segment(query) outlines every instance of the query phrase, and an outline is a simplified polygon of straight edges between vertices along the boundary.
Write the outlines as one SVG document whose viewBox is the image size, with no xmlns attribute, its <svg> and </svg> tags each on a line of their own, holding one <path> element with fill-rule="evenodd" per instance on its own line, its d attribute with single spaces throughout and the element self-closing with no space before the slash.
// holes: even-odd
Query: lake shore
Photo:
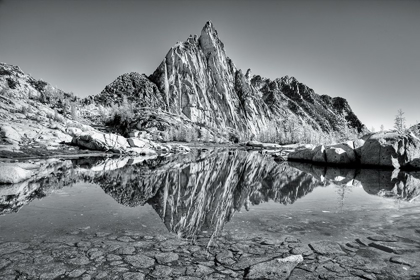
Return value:
<svg viewBox="0 0 420 280">
<path fill-rule="evenodd" d="M 57 279 L 64 278 L 91 279 L 294 279 L 418 279 L 420 272 L 418 261 L 420 257 L 419 247 L 420 231 L 414 228 L 402 235 L 391 231 L 386 234 L 378 234 L 370 236 L 364 236 L 345 242 L 338 242 L 326 240 L 313 240 L 309 242 L 302 242 L 297 235 L 278 236 L 274 239 L 262 236 L 244 237 L 228 231 L 216 238 L 206 235 L 199 235 L 193 240 L 182 239 L 171 234 L 143 235 L 141 231 L 97 232 L 88 228 L 80 228 L 62 235 L 45 239 L 39 237 L 27 242 L 6 242 L 0 244 L 0 274 L 3 279 L 13 279 L 25 277 L 32 279 Z M 411 227 L 416 225 L 406 216 L 400 219 L 399 225 L 408 222 Z"/>
</svg>

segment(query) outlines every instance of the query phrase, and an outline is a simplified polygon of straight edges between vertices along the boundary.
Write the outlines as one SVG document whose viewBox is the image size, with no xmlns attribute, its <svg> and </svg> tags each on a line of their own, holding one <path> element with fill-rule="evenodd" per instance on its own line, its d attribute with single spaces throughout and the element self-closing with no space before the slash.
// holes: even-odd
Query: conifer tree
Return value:
<svg viewBox="0 0 420 280">
<path fill-rule="evenodd" d="M 406 128 L 405 121 L 404 112 L 400 109 L 399 109 L 394 121 L 394 128 L 398 131 L 396 132 L 400 133 L 400 134 L 404 132 Z"/>
</svg>

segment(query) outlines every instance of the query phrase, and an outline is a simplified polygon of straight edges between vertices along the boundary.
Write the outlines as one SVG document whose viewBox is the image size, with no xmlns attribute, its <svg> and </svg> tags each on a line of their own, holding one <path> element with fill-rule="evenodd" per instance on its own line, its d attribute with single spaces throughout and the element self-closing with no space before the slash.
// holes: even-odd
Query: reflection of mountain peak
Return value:
<svg viewBox="0 0 420 280">
<path fill-rule="evenodd" d="M 226 222 L 231 219 L 235 211 L 240 211 L 249 201 L 254 205 L 271 200 L 285 204 L 292 203 L 297 199 L 304 196 L 320 183 L 311 176 L 286 165 L 279 165 L 269 158 L 264 157 L 258 153 L 249 153 L 242 151 L 237 151 L 233 153 L 224 152 L 214 153 L 200 161 L 192 162 L 186 167 L 170 169 L 159 182 L 163 183 L 154 197 L 148 201 L 163 220 L 168 229 L 182 236 L 193 236 L 200 230 L 209 229 L 213 231 L 221 230 Z"/>
<path fill-rule="evenodd" d="M 182 236 L 194 236 L 201 230 L 217 232 L 231 219 L 235 212 L 240 211 L 244 206 L 248 211 L 249 205 L 256 205 L 270 200 L 284 204 L 291 204 L 308 194 L 317 186 L 332 183 L 340 185 L 363 185 L 364 190 L 371 194 L 397 197 L 406 200 L 411 200 L 420 194 L 420 173 L 410 173 L 369 169 L 358 170 L 350 169 L 340 169 L 293 162 L 280 164 L 256 152 L 249 153 L 244 151 L 220 150 L 195 151 L 188 154 L 150 159 L 106 158 L 99 158 L 59 161 L 47 164 L 42 173 L 20 184 L 5 186 L 0 189 L 0 214 L 6 214 L 17 210 L 34 199 L 47 195 L 53 190 L 81 181 L 97 184 L 120 204 L 133 207 L 147 203 L 151 205 L 162 219 L 168 229 Z"/>
</svg>

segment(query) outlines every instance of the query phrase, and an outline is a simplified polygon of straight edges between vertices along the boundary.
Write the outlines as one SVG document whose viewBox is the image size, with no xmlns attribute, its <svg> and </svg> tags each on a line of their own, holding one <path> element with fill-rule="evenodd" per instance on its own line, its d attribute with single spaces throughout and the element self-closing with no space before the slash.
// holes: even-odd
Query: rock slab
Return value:
<svg viewBox="0 0 420 280">
<path fill-rule="evenodd" d="M 291 255 L 291 256 L 284 258 L 261 263 L 251 266 L 248 274 L 245 279 L 287 279 L 290 275 L 293 270 L 299 263 L 303 262 L 303 258 L 302 255 Z"/>
</svg>

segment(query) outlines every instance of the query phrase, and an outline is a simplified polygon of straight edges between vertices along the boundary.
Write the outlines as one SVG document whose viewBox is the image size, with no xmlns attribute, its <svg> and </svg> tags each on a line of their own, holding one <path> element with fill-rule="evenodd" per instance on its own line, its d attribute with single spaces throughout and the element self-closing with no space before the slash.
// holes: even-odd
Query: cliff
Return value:
<svg viewBox="0 0 420 280">
<path fill-rule="evenodd" d="M 122 102 L 123 96 L 138 106 L 157 109 L 181 117 L 194 124 L 229 132 L 246 139 L 254 137 L 285 138 L 283 142 L 291 142 L 294 134 L 315 133 L 328 134 L 348 132 L 359 133 L 367 131 L 364 126 L 354 113 L 345 99 L 338 97 L 334 98 L 324 95 L 320 95 L 293 77 L 285 77 L 273 80 L 267 79 L 257 75 L 252 75 L 250 69 L 243 73 L 226 54 L 224 46 L 212 22 L 207 22 L 199 35 L 189 36 L 185 42 L 179 42 L 171 48 L 153 74 L 149 76 L 132 73 L 122 75 L 104 89 L 99 95 L 92 98 L 103 104 L 110 104 L 109 98 L 114 97 L 115 102 Z M 158 128 L 164 135 L 168 125 Z M 133 119 L 133 127 L 137 123 Z"/>
</svg>

